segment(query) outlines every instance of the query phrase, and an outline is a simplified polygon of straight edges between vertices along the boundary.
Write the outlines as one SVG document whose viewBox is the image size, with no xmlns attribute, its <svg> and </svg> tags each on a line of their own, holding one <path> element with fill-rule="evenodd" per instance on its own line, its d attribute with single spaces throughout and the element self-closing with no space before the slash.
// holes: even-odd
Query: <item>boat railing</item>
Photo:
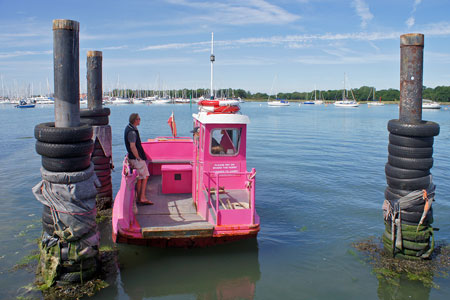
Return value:
<svg viewBox="0 0 450 300">
<path fill-rule="evenodd" d="M 133 210 L 133 205 L 135 201 L 135 187 L 137 180 L 137 170 L 131 168 L 127 157 L 125 157 L 123 162 L 122 175 L 121 185 L 119 190 L 118 195 L 124 199 L 123 213 L 123 217 L 125 221 L 129 224 L 133 223 L 135 218 Z"/>
<path fill-rule="evenodd" d="M 249 172 L 203 172 L 208 178 L 208 183 L 206 187 L 203 183 L 203 187 L 207 192 L 207 203 L 209 203 L 215 215 L 216 219 L 216 225 L 219 225 L 217 216 L 220 208 L 220 177 L 229 177 L 230 175 L 234 175 L 245 176 L 245 181 L 244 188 L 248 191 L 249 195 L 249 202 L 248 204 L 251 211 L 251 223 L 255 225 L 255 212 L 256 214 L 255 205 L 255 181 L 256 171 L 254 168 Z M 214 188 L 215 199 L 215 203 L 212 202 L 211 191 L 211 183 Z"/>
</svg>

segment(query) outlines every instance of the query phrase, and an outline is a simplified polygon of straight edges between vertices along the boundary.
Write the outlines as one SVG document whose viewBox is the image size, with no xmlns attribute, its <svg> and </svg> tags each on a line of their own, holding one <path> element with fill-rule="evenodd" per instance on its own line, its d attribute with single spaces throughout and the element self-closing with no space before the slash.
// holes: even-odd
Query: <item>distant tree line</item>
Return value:
<svg viewBox="0 0 450 300">
<path fill-rule="evenodd" d="M 132 89 L 120 90 L 116 89 L 112 91 L 111 96 L 120 96 L 130 98 L 145 97 L 157 95 L 164 96 L 186 98 L 209 97 L 209 89 L 185 89 L 165 91 L 145 90 L 130 90 Z M 373 87 L 365 86 L 347 91 L 347 98 L 352 99 L 352 91 L 356 100 L 363 101 L 379 100 L 380 96 L 382 101 L 398 101 L 400 97 L 400 91 L 397 89 L 392 89 L 375 90 L 375 100 L 374 97 Z M 314 91 L 306 92 L 279 93 L 276 95 L 270 95 L 270 99 L 277 98 L 292 100 L 309 100 L 314 98 L 332 101 L 342 99 L 342 90 L 316 90 L 314 95 Z M 255 93 L 241 89 L 220 89 L 215 91 L 216 95 L 222 97 L 239 97 L 244 99 L 265 100 L 269 98 L 268 94 L 259 92 Z M 450 102 L 450 86 L 439 86 L 432 88 L 423 86 L 423 98 L 441 102 Z"/>
</svg>

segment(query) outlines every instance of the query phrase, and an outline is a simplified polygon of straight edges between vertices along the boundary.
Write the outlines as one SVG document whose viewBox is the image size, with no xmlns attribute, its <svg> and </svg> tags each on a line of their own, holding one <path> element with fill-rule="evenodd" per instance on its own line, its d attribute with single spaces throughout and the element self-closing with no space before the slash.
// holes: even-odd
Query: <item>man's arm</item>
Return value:
<svg viewBox="0 0 450 300">
<path fill-rule="evenodd" d="M 130 141 L 130 147 L 133 154 L 136 158 L 137 160 L 141 160 L 141 159 L 139 155 L 136 147 L 136 143 L 131 143 Z"/>
</svg>

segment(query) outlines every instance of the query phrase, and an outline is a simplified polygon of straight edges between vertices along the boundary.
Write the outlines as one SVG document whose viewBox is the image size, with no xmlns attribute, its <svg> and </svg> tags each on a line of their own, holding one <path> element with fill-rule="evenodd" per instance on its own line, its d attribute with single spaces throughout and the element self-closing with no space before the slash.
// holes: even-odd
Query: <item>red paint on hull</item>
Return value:
<svg viewBox="0 0 450 300">
<path fill-rule="evenodd" d="M 120 243 L 124 243 L 163 248 L 171 247 L 186 248 L 197 248 L 206 247 L 228 243 L 240 240 L 247 239 L 256 238 L 259 229 L 258 227 L 258 231 L 250 234 L 215 236 L 210 237 L 192 238 L 185 238 L 169 239 L 165 238 L 151 239 L 146 239 L 130 237 L 126 237 L 119 234 L 117 237 L 116 242 Z"/>
</svg>

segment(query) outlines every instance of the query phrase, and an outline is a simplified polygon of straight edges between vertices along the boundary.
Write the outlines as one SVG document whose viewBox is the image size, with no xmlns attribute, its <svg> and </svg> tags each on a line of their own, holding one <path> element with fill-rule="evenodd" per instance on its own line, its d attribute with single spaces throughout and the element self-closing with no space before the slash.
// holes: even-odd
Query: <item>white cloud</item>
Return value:
<svg viewBox="0 0 450 300">
<path fill-rule="evenodd" d="M 398 38 L 403 33 L 395 32 L 388 32 L 390 33 L 379 32 L 369 33 L 363 32 L 355 33 L 331 34 L 332 33 L 318 34 L 291 35 L 283 36 L 275 36 L 263 38 L 255 38 L 253 37 L 234 40 L 217 40 L 214 42 L 215 46 L 243 46 L 284 45 L 287 47 L 309 47 L 308 43 L 315 41 L 328 41 L 351 40 L 369 41 L 384 40 Z M 190 48 L 197 51 L 199 47 L 203 48 L 208 47 L 209 50 L 209 41 L 204 42 L 182 43 L 174 43 L 148 46 L 140 49 L 142 51 L 180 49 Z"/>
<path fill-rule="evenodd" d="M 374 64 L 384 62 L 395 62 L 399 60 L 398 53 L 392 54 L 357 54 L 353 53 L 352 55 L 344 56 L 311 56 L 301 57 L 295 60 L 298 63 L 309 65 L 337 65 L 360 64 Z"/>
<path fill-rule="evenodd" d="M 160 65 L 164 66 L 173 65 L 188 64 L 192 63 L 192 59 L 184 57 L 169 57 L 165 58 L 146 59 L 138 58 L 116 58 L 118 59 L 110 58 L 111 59 L 104 58 L 104 62 L 103 64 L 109 67 L 122 67 L 139 66 Z"/>
<path fill-rule="evenodd" d="M 100 48 L 104 51 L 107 50 L 119 50 L 126 49 L 130 48 L 126 45 L 123 45 L 119 46 L 112 46 Z"/>
<path fill-rule="evenodd" d="M 49 50 L 47 51 L 15 51 L 7 53 L 0 53 L 0 59 L 10 58 L 17 57 L 25 56 L 40 55 L 48 55 L 53 53 L 53 51 Z"/>
<path fill-rule="evenodd" d="M 197 16 L 190 20 L 198 20 L 216 23 L 231 25 L 260 24 L 288 24 L 300 19 L 300 16 L 291 13 L 280 7 L 263 0 L 255 0 L 241 1 L 237 0 L 219 1 L 198 1 L 176 0 L 167 0 L 167 2 L 176 5 L 190 7 L 197 11 L 203 11 Z"/>
<path fill-rule="evenodd" d="M 352 5 L 355 9 L 358 16 L 360 17 L 361 21 L 361 28 L 366 28 L 369 21 L 373 19 L 373 15 L 370 11 L 368 4 L 362 0 L 353 0 Z"/>
<path fill-rule="evenodd" d="M 446 36 L 450 35 L 450 23 L 446 22 L 442 22 L 438 23 L 428 24 L 429 25 L 423 27 L 420 31 L 424 34 L 428 36 Z"/>
<path fill-rule="evenodd" d="M 309 48 L 313 46 L 312 43 L 316 41 L 367 41 L 374 48 L 378 50 L 380 49 L 373 44 L 374 41 L 378 41 L 398 39 L 405 32 L 401 31 L 395 32 L 392 31 L 388 32 L 370 32 L 338 33 L 310 34 L 263 37 L 252 37 L 233 40 L 215 40 L 215 46 L 222 47 L 238 47 L 242 46 L 249 47 L 280 46 L 288 48 Z M 187 49 L 194 52 L 203 52 L 209 51 L 209 47 L 210 41 L 203 42 L 183 43 L 173 43 L 156 45 L 152 45 L 139 49 L 141 51 L 168 50 Z M 446 22 L 430 24 L 417 29 L 428 36 L 445 36 L 450 35 L 450 23 Z"/>
<path fill-rule="evenodd" d="M 415 18 L 411 16 L 405 23 L 409 29 L 410 28 L 415 24 Z"/>
<path fill-rule="evenodd" d="M 409 17 L 405 23 L 407 25 L 408 29 L 415 25 L 415 17 L 414 15 L 416 11 L 419 4 L 421 4 L 422 0 L 414 0 L 413 7 L 410 18 Z"/>
<path fill-rule="evenodd" d="M 413 11 L 412 12 L 414 13 L 416 11 L 417 7 L 422 1 L 423 0 L 415 0 L 413 6 Z"/>
</svg>

